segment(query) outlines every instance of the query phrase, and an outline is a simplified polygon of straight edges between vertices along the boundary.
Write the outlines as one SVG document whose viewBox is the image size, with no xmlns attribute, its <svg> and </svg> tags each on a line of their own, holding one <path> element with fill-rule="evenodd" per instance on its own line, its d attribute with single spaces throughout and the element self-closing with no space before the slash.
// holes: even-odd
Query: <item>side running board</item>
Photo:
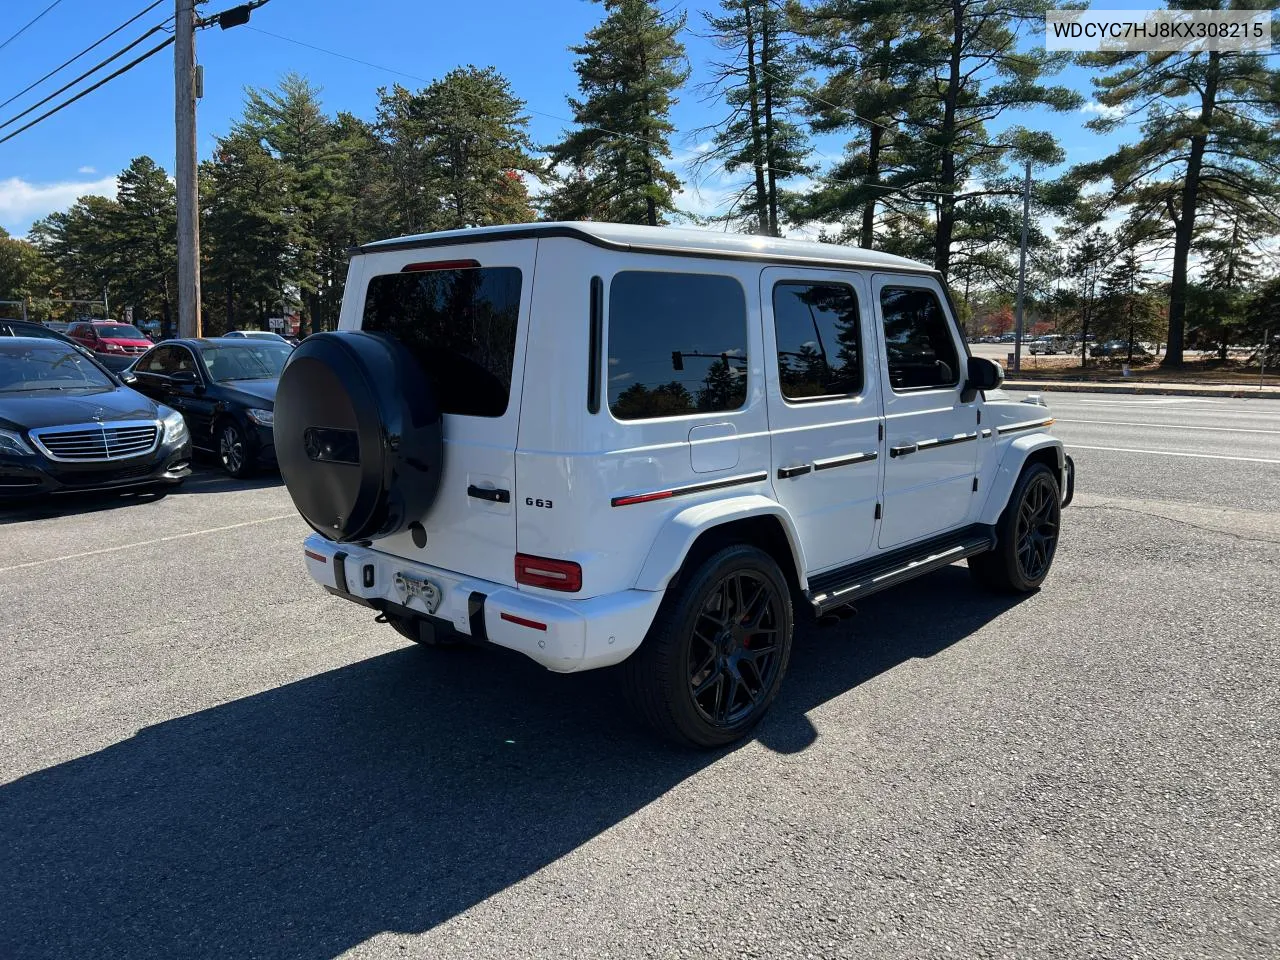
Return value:
<svg viewBox="0 0 1280 960">
<path fill-rule="evenodd" d="M 807 595 L 816 613 L 820 615 L 864 597 L 900 584 L 965 558 L 991 550 L 997 545 L 994 526 L 977 524 L 949 534 L 870 558 L 811 579 Z"/>
</svg>

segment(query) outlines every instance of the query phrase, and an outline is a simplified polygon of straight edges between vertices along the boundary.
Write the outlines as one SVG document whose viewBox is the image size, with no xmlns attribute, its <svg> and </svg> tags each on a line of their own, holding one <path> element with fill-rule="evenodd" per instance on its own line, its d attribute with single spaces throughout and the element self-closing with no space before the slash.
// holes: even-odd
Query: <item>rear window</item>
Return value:
<svg viewBox="0 0 1280 960">
<path fill-rule="evenodd" d="M 745 296 L 738 280 L 728 276 L 640 271 L 628 271 L 615 274 L 610 287 L 608 333 L 608 395 L 611 412 L 620 420 L 650 419 L 739 409 L 746 403 L 748 358 Z"/>
<path fill-rule="evenodd" d="M 497 418 L 505 413 L 510 397 L 522 277 L 518 267 L 494 267 L 390 274 L 374 277 L 368 286 L 361 329 L 393 335 L 408 349 L 432 381 L 442 413 Z"/>
</svg>

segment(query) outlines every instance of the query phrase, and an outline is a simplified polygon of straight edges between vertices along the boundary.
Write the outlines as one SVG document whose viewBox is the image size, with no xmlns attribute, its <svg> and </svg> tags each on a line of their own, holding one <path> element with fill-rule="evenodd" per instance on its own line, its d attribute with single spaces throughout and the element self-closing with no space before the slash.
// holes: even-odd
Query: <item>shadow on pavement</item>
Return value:
<svg viewBox="0 0 1280 960">
<path fill-rule="evenodd" d="M 329 958 L 384 931 L 422 932 L 430 929 L 569 853 L 723 756 L 669 748 L 636 729 L 619 702 L 612 672 L 557 677 L 517 657 L 491 651 L 406 648 L 155 726 L 93 754 L 24 777 L 0 788 L 0 954 L 6 958 L 175 957 Z M 803 750 L 817 735 L 804 713 L 909 659 L 929 657 L 981 628 L 1016 602 L 974 590 L 964 569 L 954 567 L 866 602 L 854 621 L 801 631 L 783 694 L 757 734 L 766 747 L 789 752 Z"/>
</svg>

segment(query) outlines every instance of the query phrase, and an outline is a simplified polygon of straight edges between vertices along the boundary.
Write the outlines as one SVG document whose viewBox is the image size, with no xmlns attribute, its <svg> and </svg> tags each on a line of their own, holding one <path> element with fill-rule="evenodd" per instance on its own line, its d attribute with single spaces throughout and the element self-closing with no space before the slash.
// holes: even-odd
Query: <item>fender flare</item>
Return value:
<svg viewBox="0 0 1280 960">
<path fill-rule="evenodd" d="M 778 502 L 757 494 L 691 505 L 672 515 L 660 529 L 647 555 L 635 584 L 637 590 L 664 591 L 682 565 L 696 539 L 706 531 L 733 521 L 767 516 L 776 518 L 781 525 L 791 552 L 791 558 L 802 590 L 807 588 L 803 550 L 793 521 L 789 514 Z"/>
<path fill-rule="evenodd" d="M 1005 447 L 989 487 L 987 496 L 978 519 L 980 523 L 993 525 L 997 523 L 1028 458 L 1037 451 L 1053 447 L 1056 453 L 1057 469 L 1060 480 L 1065 469 L 1065 452 L 1063 444 L 1059 438 L 1044 432 L 1036 432 L 1022 435 L 1008 443 Z"/>
</svg>

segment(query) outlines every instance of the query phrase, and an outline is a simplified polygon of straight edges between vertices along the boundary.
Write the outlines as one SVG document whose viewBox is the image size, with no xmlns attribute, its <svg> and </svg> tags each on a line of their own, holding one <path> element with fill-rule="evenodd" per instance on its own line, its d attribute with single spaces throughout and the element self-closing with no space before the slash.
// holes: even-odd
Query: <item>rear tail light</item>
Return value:
<svg viewBox="0 0 1280 960">
<path fill-rule="evenodd" d="M 582 585 L 582 571 L 580 565 L 574 562 L 546 558 L 522 554 L 515 554 L 515 580 L 519 584 L 566 592 L 575 592 L 580 590 Z"/>
</svg>

